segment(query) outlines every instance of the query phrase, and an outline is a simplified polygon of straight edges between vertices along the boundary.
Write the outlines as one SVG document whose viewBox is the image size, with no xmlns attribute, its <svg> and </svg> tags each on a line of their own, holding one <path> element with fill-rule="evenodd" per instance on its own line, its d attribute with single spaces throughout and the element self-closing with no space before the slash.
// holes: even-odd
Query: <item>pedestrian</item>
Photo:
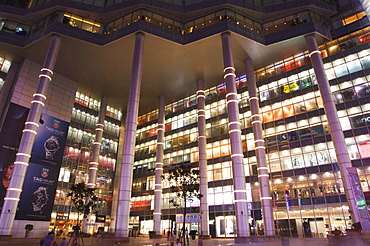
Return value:
<svg viewBox="0 0 370 246">
<path fill-rule="evenodd" d="M 343 235 L 343 232 L 339 230 L 338 230 L 336 227 L 334 231 L 332 231 L 332 233 L 334 236 L 338 236 Z"/>
<path fill-rule="evenodd" d="M 176 244 L 175 242 L 174 246 L 182 246 L 182 244 L 181 244 L 179 239 L 176 239 Z"/>
<path fill-rule="evenodd" d="M 198 246 L 203 246 L 203 242 L 201 237 L 199 237 L 198 242 Z"/>
<path fill-rule="evenodd" d="M 65 237 L 62 239 L 62 241 L 59 246 L 67 246 L 68 244 Z"/>
<path fill-rule="evenodd" d="M 44 246 L 52 246 L 52 244 L 54 240 L 53 233 L 51 232 L 50 231 L 46 237 L 45 236 L 44 242 Z"/>
</svg>

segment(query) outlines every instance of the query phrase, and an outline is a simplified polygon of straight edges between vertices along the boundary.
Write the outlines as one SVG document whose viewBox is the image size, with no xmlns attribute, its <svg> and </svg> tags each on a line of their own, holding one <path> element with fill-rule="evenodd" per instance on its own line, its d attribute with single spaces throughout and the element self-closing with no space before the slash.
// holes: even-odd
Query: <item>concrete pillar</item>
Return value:
<svg viewBox="0 0 370 246">
<path fill-rule="evenodd" d="M 155 187 L 154 194 L 155 196 L 153 217 L 154 221 L 154 230 L 156 235 L 161 235 L 161 220 L 162 190 L 163 160 L 163 156 L 164 154 L 163 149 L 164 143 L 165 109 L 165 100 L 164 96 L 160 96 L 159 108 L 158 117 L 157 143 L 156 156 L 155 181 Z"/>
<path fill-rule="evenodd" d="M 107 97 L 102 97 L 101 100 L 100 105 L 100 109 L 96 126 L 95 133 L 95 140 L 93 144 L 92 154 L 92 158 L 89 164 L 90 165 L 89 170 L 89 180 L 87 184 L 87 188 L 95 188 L 96 182 L 96 177 L 97 175 L 99 158 L 100 150 L 104 128 L 104 123 L 106 111 L 107 103 Z M 88 232 L 88 228 L 91 220 L 91 214 L 89 214 L 84 220 L 82 231 L 84 232 Z"/>
<path fill-rule="evenodd" d="M 98 119 L 98 121 L 96 125 L 95 134 L 95 140 L 93 144 L 94 144 L 92 152 L 92 158 L 89 164 L 90 164 L 89 171 L 89 182 L 87 183 L 87 187 L 90 188 L 95 188 L 96 183 L 96 179 L 98 167 L 99 156 L 102 139 L 104 128 L 104 122 L 106 113 L 107 101 L 107 97 L 103 97 L 101 98 L 100 109 Z"/>
<path fill-rule="evenodd" d="M 129 99 L 128 100 L 126 120 L 125 137 L 124 141 L 122 158 L 121 181 L 119 191 L 119 196 L 117 209 L 116 226 L 116 237 L 128 237 L 128 232 L 130 209 L 130 201 L 132 184 L 133 172 L 134 155 L 136 136 L 137 121 L 139 104 L 142 69 L 142 65 L 144 45 L 144 41 L 145 37 L 144 33 L 139 32 L 136 35 L 132 68 L 130 83 Z"/>
<path fill-rule="evenodd" d="M 208 197 L 208 188 L 207 165 L 207 159 L 206 148 L 207 150 L 206 141 L 206 131 L 205 108 L 205 99 L 204 82 L 202 79 L 198 79 L 197 84 L 197 98 L 198 120 L 198 141 L 199 159 L 200 181 L 200 192 L 203 196 L 200 201 L 201 225 L 201 231 L 199 235 L 205 237 L 209 237 L 209 213 L 207 197 Z"/>
<path fill-rule="evenodd" d="M 13 173 L 4 201 L 3 207 L 0 218 L 0 235 L 10 235 L 21 194 L 25 176 L 28 167 L 32 149 L 39 125 L 39 122 L 46 98 L 45 94 L 52 79 L 53 71 L 60 46 L 60 36 L 56 35 L 53 35 L 50 42 L 48 52 L 47 52 L 43 67 L 39 76 L 38 86 L 31 102 L 30 110 L 25 125 L 21 139 L 18 152 L 15 159 Z"/>
<path fill-rule="evenodd" d="M 274 220 L 273 215 L 272 200 L 269 181 L 268 166 L 267 168 L 266 158 L 265 147 L 262 128 L 262 116 L 260 113 L 259 102 L 259 98 L 257 93 L 257 89 L 254 74 L 254 69 L 252 60 L 249 58 L 245 60 L 247 80 L 248 89 L 249 95 L 249 99 L 250 105 L 253 130 L 255 145 L 255 150 L 257 159 L 257 163 L 258 177 L 260 188 L 260 194 L 265 232 L 265 235 L 275 235 Z"/>
<path fill-rule="evenodd" d="M 248 212 L 246 190 L 245 172 L 244 169 L 242 145 L 241 138 L 241 130 L 239 116 L 237 93 L 235 78 L 236 77 L 233 59 L 231 43 L 231 34 L 228 32 L 222 34 L 222 42 L 224 66 L 224 77 L 226 84 L 227 96 L 226 94 L 228 112 L 230 141 L 231 147 L 231 155 L 233 171 L 234 189 L 234 200 L 235 212 L 237 227 L 237 237 L 245 237 L 250 236 L 248 218 Z"/>
<path fill-rule="evenodd" d="M 118 144 L 119 148 L 117 150 L 117 159 L 115 167 L 115 171 L 114 175 L 113 186 L 114 187 L 113 192 L 112 206 L 111 213 L 111 220 L 109 226 L 109 227 L 111 231 L 115 231 L 117 216 L 119 193 L 119 189 L 121 178 L 121 172 L 122 168 L 121 164 L 122 162 L 123 150 L 124 149 L 119 146 L 123 146 L 124 142 L 125 124 L 125 117 L 122 117 L 122 119 L 120 123 L 119 135 Z"/>
<path fill-rule="evenodd" d="M 363 230 L 370 230 L 370 225 L 367 212 L 365 218 L 361 215 L 356 203 L 355 192 L 352 185 L 350 176 L 348 169 L 352 167 L 352 165 L 343 133 L 333 98 L 333 95 L 330 89 L 330 85 L 325 72 L 320 52 L 314 34 L 305 36 L 305 38 L 310 54 L 312 64 L 318 83 L 319 88 L 325 111 L 330 128 L 330 133 L 334 146 L 341 176 L 347 201 L 350 211 L 352 223 L 361 222 Z M 360 185 L 357 189 L 362 189 Z M 361 191 L 362 197 L 364 193 Z"/>
</svg>

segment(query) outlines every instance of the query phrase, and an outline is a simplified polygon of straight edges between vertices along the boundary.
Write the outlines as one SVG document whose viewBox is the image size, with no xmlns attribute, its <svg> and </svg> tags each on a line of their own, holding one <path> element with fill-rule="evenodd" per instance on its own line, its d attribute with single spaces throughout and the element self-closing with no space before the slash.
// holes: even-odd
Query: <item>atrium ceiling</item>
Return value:
<svg viewBox="0 0 370 246">
<path fill-rule="evenodd" d="M 168 104 L 193 94 L 197 92 L 196 83 L 197 79 L 204 79 L 206 89 L 223 82 L 223 64 L 221 34 L 215 35 L 186 45 L 182 45 L 150 34 L 145 34 L 140 109 L 140 114 L 146 113 L 157 108 L 160 95 L 164 95 Z M 98 99 L 103 95 L 107 96 L 109 105 L 125 112 L 127 103 L 135 38 L 135 34 L 131 34 L 104 46 L 100 46 L 64 36 L 62 38 L 61 46 L 55 68 L 55 72 L 78 83 L 82 93 L 92 91 L 96 92 L 91 97 Z M 278 57 L 289 57 L 307 49 L 305 41 L 303 36 L 266 46 L 238 34 L 232 33 L 232 44 L 235 66 L 237 75 L 245 73 L 244 61 L 248 56 L 253 60 L 255 69 L 279 61 Z M 50 40 L 50 35 L 22 48 L 0 43 L 0 56 L 19 63 L 24 57 L 40 64 L 41 69 Z M 323 41 L 318 34 L 319 43 Z"/>
</svg>

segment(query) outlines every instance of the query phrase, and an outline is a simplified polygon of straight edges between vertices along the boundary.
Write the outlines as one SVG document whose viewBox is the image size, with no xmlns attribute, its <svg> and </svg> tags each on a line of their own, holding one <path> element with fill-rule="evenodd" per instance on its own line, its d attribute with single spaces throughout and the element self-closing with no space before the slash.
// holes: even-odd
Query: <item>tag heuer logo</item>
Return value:
<svg viewBox="0 0 370 246">
<path fill-rule="evenodd" d="M 48 177 L 49 171 L 50 170 L 46 168 L 42 168 L 41 175 L 44 179 L 45 178 Z"/>
<path fill-rule="evenodd" d="M 59 128 L 60 121 L 56 120 L 54 120 L 53 127 L 55 128 Z"/>
</svg>

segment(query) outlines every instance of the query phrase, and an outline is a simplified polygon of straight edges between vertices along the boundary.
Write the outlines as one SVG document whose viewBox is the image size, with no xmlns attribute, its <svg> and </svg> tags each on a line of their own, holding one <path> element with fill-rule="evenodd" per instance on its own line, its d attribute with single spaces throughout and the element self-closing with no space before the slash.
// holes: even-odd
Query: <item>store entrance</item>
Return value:
<svg viewBox="0 0 370 246">
<path fill-rule="evenodd" d="M 193 222 L 189 223 L 185 223 L 185 232 L 188 236 L 192 231 L 196 231 L 196 235 L 198 235 L 199 230 L 200 226 L 200 223 L 198 222 Z M 179 236 L 180 236 L 183 230 L 183 223 L 177 223 L 176 226 L 176 231 Z"/>
<path fill-rule="evenodd" d="M 236 235 L 236 225 L 235 216 L 230 216 L 220 216 L 216 217 L 216 236 L 219 237 L 235 237 Z"/>
<path fill-rule="evenodd" d="M 185 232 L 187 235 L 192 234 L 199 235 L 200 225 L 200 215 L 191 213 L 192 214 L 186 214 L 185 225 Z M 182 235 L 183 231 L 184 224 L 183 215 L 177 214 L 176 217 L 176 229 L 174 232 L 175 235 L 180 237 Z"/>
</svg>

